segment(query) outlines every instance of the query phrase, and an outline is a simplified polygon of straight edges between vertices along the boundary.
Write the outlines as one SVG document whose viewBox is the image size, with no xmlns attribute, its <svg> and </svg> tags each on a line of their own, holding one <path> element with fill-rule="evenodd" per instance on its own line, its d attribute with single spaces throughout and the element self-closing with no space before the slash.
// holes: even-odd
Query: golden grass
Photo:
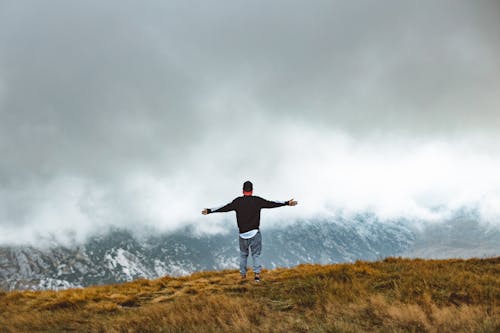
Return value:
<svg viewBox="0 0 500 333">
<path fill-rule="evenodd" d="M 165 277 L 155 280 L 139 280 L 128 283 L 58 291 L 0 292 L 0 332 L 283 332 L 500 332 L 500 257 L 488 259 L 452 260 L 430 260 L 390 258 L 377 262 L 357 262 L 353 264 L 322 265 L 301 265 L 291 269 L 279 269 L 262 272 L 263 280 L 259 285 L 252 282 L 240 284 L 238 271 L 203 272 L 180 278 Z"/>
</svg>

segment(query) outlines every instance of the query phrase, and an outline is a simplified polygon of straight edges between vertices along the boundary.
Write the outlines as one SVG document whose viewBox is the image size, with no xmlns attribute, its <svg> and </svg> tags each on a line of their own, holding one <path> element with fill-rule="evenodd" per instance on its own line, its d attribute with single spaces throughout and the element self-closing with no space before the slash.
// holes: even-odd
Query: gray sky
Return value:
<svg viewBox="0 0 500 333">
<path fill-rule="evenodd" d="M 465 205 L 479 207 L 486 221 L 497 222 L 500 215 L 494 208 L 500 201 L 500 151 L 497 133 L 500 127 L 500 3 L 496 1 L 421 1 L 409 3 L 398 1 L 226 1 L 146 1 L 0 1 L 0 229 L 0 242 L 23 241 L 61 230 L 78 238 L 108 225 L 157 227 L 167 230 L 191 223 L 203 223 L 207 231 L 221 230 L 223 216 L 198 217 L 201 207 L 218 205 L 239 194 L 242 181 L 251 179 L 262 196 L 284 200 L 293 195 L 303 204 L 287 211 L 269 212 L 269 219 L 312 217 L 332 210 L 374 210 L 382 216 L 393 217 L 411 211 L 417 218 L 432 219 L 437 206 L 450 210 Z"/>
</svg>

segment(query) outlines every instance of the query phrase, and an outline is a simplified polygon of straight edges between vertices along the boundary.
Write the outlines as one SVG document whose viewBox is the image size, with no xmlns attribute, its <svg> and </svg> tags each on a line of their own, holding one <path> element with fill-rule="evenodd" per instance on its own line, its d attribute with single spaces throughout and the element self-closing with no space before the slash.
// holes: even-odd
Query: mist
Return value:
<svg viewBox="0 0 500 333">
<path fill-rule="evenodd" d="M 227 203 L 240 194 L 243 181 L 252 180 L 256 195 L 278 200 L 297 199 L 300 205 L 263 212 L 263 226 L 283 225 L 296 220 L 371 212 L 383 220 L 403 218 L 418 222 L 438 223 L 464 207 L 478 212 L 481 223 L 500 226 L 500 152 L 498 136 L 500 125 L 500 9 L 497 2 L 448 1 L 405 4 L 395 1 L 353 3 L 342 1 L 320 1 L 310 5 L 298 1 L 254 2 L 168 2 L 112 2 L 18 1 L 0 3 L 0 244 L 36 242 L 45 238 L 70 243 L 113 227 L 169 232 L 192 225 L 206 233 L 227 232 L 227 224 L 235 224 L 233 213 L 201 216 L 201 209 Z"/>
</svg>

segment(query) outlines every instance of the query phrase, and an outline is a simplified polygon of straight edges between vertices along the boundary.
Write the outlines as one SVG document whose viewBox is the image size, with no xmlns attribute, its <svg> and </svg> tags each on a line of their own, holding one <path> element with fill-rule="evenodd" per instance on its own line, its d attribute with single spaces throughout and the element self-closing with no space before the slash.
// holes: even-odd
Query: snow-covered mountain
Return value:
<svg viewBox="0 0 500 333">
<path fill-rule="evenodd" d="M 201 236 L 191 230 L 187 229 L 169 234 L 136 237 L 128 230 L 114 230 L 104 235 L 91 237 L 85 244 L 72 247 L 55 246 L 41 248 L 16 246 L 0 248 L 0 288 L 9 290 L 16 289 L 55 289 L 121 282 L 142 278 L 154 278 L 166 275 L 181 275 L 202 270 L 234 269 L 238 267 L 238 245 L 236 228 L 226 235 Z M 302 220 L 286 227 L 263 228 L 263 249 L 262 260 L 265 268 L 287 267 L 303 263 L 325 263 L 348 262 L 358 260 L 374 260 L 390 256 L 404 255 L 409 256 L 442 257 L 444 247 L 454 256 L 500 255 L 500 230 L 489 229 L 467 219 L 461 220 L 456 223 L 439 223 L 419 230 L 411 227 L 409 221 L 380 221 L 368 214 L 347 220 L 343 219 L 306 221 Z"/>
</svg>

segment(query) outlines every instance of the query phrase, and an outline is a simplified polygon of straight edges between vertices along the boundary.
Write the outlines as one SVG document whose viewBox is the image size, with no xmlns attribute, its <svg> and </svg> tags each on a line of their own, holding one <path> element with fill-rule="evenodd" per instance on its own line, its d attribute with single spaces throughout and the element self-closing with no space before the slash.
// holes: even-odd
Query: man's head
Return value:
<svg viewBox="0 0 500 333">
<path fill-rule="evenodd" d="M 246 195 L 252 195 L 253 188 L 253 184 L 249 181 L 245 181 L 243 185 L 243 194 Z"/>
</svg>

